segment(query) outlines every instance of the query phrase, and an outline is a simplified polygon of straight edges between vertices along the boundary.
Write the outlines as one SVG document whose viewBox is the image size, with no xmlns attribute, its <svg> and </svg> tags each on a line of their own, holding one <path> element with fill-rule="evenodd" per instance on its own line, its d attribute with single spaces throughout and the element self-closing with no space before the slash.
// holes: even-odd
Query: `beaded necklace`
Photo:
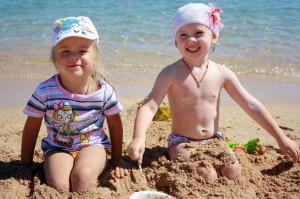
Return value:
<svg viewBox="0 0 300 199">
<path fill-rule="evenodd" d="M 208 60 L 207 62 L 206 69 L 202 77 L 199 81 L 197 79 L 192 72 L 191 68 L 189 66 L 184 60 L 182 57 L 183 64 L 184 63 L 189 70 L 191 74 L 191 75 L 195 82 L 197 86 L 197 88 L 200 88 L 201 83 L 206 74 L 207 70 L 208 70 L 209 62 Z"/>
</svg>

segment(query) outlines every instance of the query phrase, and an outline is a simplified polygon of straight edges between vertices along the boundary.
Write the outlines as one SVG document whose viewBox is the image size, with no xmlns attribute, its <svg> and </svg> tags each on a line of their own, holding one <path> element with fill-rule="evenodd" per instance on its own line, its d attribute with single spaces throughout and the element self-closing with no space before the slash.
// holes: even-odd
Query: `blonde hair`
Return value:
<svg viewBox="0 0 300 199">
<path fill-rule="evenodd" d="M 93 79 L 95 84 L 98 84 L 98 80 L 101 79 L 102 79 L 106 82 L 111 85 L 114 90 L 116 89 L 112 86 L 112 85 L 110 81 L 99 71 L 101 71 L 100 64 L 100 50 L 96 40 L 92 43 L 93 58 L 94 60 L 94 66 L 92 71 L 90 75 L 91 75 L 92 79 Z M 51 62 L 55 65 L 56 60 L 55 55 L 55 47 L 52 47 L 51 50 L 50 58 L 49 58 Z"/>
</svg>

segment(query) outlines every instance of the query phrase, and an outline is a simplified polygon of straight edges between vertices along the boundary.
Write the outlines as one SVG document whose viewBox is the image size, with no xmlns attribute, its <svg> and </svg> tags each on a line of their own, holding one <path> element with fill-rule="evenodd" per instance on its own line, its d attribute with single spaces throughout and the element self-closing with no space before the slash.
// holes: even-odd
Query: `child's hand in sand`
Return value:
<svg viewBox="0 0 300 199">
<path fill-rule="evenodd" d="M 127 163 L 121 158 L 115 158 L 111 159 L 112 164 L 114 168 L 115 176 L 118 178 L 122 178 L 128 175 L 129 173 L 128 168 L 129 170 L 129 167 Z"/>
<path fill-rule="evenodd" d="M 283 154 L 287 157 L 289 161 L 292 161 L 296 163 L 296 162 L 300 160 L 300 153 L 299 146 L 289 138 L 286 136 L 285 136 L 277 141 L 280 148 Z"/>
<path fill-rule="evenodd" d="M 33 175 L 32 174 L 32 170 L 31 165 L 21 165 L 17 171 L 16 172 L 16 179 L 22 184 L 27 186 L 28 185 L 31 183 Z"/>
<path fill-rule="evenodd" d="M 127 149 L 127 152 L 129 156 L 132 160 L 136 160 L 140 163 L 142 162 L 143 156 L 145 149 L 145 140 L 144 140 L 141 138 L 134 138 L 132 142 L 129 145 Z"/>
</svg>

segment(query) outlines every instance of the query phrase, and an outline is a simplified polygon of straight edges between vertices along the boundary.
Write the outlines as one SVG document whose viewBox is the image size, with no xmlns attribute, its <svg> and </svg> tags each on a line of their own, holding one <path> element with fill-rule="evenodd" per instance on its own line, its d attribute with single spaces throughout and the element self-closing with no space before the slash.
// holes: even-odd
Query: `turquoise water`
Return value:
<svg viewBox="0 0 300 199">
<path fill-rule="evenodd" d="M 93 1 L 89 0 L 83 1 L 65 1 L 61 0 L 47 1 L 12 0 L 8 1 L 2 0 L 0 4 L 1 22 L 0 35 L 0 66 L 1 72 L 0 77 L 11 77 L 40 78 L 49 77 L 49 73 L 53 72 L 53 68 L 48 60 L 50 48 L 50 33 L 53 21 L 60 17 L 85 15 L 91 18 L 99 32 L 101 49 L 101 55 L 104 65 L 111 77 L 121 81 L 148 81 L 163 67 L 177 60 L 180 56 L 172 41 L 171 19 L 176 9 L 190 1 L 176 0 L 172 1 L 166 0 L 151 0 L 145 1 L 135 0 L 113 1 L 109 0 Z M 242 1 L 234 0 L 219 1 L 215 1 L 215 4 L 222 9 L 221 18 L 225 27 L 221 33 L 216 47 L 216 51 L 211 55 L 211 59 L 225 64 L 239 74 L 253 74 L 277 76 L 283 76 L 289 78 L 300 78 L 300 63 L 299 59 L 300 45 L 300 22 L 299 17 L 300 1 L 292 0 L 246 0 Z M 207 3 L 210 1 L 201 1 Z"/>
</svg>

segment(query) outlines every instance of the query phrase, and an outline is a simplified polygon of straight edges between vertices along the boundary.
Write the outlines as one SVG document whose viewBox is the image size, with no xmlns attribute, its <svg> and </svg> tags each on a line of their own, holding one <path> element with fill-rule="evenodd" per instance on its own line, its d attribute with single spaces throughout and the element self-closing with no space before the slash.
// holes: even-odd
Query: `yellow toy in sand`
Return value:
<svg viewBox="0 0 300 199">
<path fill-rule="evenodd" d="M 158 109 L 153 119 L 153 121 L 166 121 L 170 119 L 171 117 L 170 109 L 166 103 L 163 103 Z"/>
</svg>

